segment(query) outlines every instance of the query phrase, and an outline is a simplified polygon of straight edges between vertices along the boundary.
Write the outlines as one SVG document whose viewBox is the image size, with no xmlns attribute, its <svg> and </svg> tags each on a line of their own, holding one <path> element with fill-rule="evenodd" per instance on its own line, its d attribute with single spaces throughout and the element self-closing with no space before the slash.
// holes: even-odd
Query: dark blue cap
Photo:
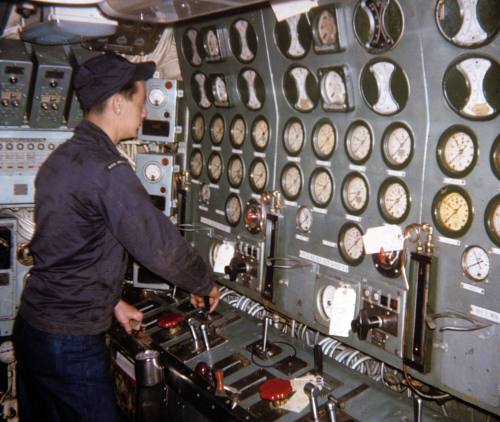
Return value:
<svg viewBox="0 0 500 422">
<path fill-rule="evenodd" d="M 101 103 L 119 91 L 128 84 L 137 81 L 146 80 L 152 77 L 156 67 L 155 62 L 132 63 L 121 56 L 111 53 L 96 56 L 83 63 L 77 70 L 73 81 L 73 85 L 81 105 L 84 109 L 88 109 Z"/>
</svg>

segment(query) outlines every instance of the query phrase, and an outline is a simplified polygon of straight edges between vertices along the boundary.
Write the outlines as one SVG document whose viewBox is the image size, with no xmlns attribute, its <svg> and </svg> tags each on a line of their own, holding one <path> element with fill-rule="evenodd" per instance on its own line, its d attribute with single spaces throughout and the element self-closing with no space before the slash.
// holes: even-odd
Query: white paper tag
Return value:
<svg viewBox="0 0 500 422">
<path fill-rule="evenodd" d="M 295 393 L 293 395 L 281 408 L 292 412 L 299 413 L 306 408 L 309 404 L 309 400 L 307 396 L 304 391 L 305 385 L 310 382 L 316 385 L 322 390 L 322 386 L 318 384 L 316 375 L 308 374 L 298 378 L 291 380 L 292 387 Z"/>
<path fill-rule="evenodd" d="M 295 15 L 308 12 L 312 8 L 318 6 L 317 0 L 271 0 L 271 6 L 275 14 L 277 21 L 281 21 Z"/>
<path fill-rule="evenodd" d="M 381 249 L 385 252 L 394 251 L 398 251 L 403 249 L 404 239 L 401 227 L 396 225 L 385 225 L 367 229 L 366 233 L 363 237 L 364 248 L 366 254 L 380 253 Z"/>
<path fill-rule="evenodd" d="M 348 337 L 351 327 L 351 323 L 354 318 L 356 299 L 356 292 L 354 289 L 347 287 L 341 287 L 336 289 L 333 298 L 331 309 L 330 318 L 329 335 L 332 335 L 344 337 Z"/>
<path fill-rule="evenodd" d="M 214 266 L 213 271 L 216 273 L 224 273 L 224 269 L 230 262 L 234 255 L 235 250 L 234 246 L 228 243 L 222 243 L 219 247 L 216 254 L 214 261 Z"/>
</svg>

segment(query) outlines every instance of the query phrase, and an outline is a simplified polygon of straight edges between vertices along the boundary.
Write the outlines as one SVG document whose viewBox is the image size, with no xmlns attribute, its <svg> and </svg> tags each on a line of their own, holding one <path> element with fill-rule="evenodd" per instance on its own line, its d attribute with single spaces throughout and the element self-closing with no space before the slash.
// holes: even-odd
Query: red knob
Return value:
<svg viewBox="0 0 500 422">
<path fill-rule="evenodd" d="M 200 376 L 205 377 L 209 374 L 211 369 L 210 368 L 206 362 L 201 361 L 201 362 L 198 363 L 195 368 L 195 373 Z"/>
<path fill-rule="evenodd" d="M 261 399 L 266 400 L 274 401 L 287 399 L 293 391 L 292 386 L 289 380 L 277 378 L 273 378 L 266 381 L 260 385 L 259 391 Z"/>
<path fill-rule="evenodd" d="M 182 314 L 174 313 L 166 313 L 161 316 L 158 320 L 157 325 L 162 328 L 172 328 L 176 327 L 184 320 L 184 316 Z"/>
</svg>

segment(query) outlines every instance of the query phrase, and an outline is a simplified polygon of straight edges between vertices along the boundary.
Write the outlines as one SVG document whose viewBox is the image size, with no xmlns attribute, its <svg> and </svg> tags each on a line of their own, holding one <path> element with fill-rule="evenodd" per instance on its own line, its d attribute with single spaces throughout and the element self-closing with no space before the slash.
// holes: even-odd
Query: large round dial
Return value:
<svg viewBox="0 0 500 422">
<path fill-rule="evenodd" d="M 366 208 L 368 204 L 369 194 L 368 182 L 367 182 L 365 177 L 361 173 L 353 172 L 346 176 L 342 184 L 342 201 L 344 206 L 349 213 L 357 215 L 362 213 Z"/>
<path fill-rule="evenodd" d="M 200 150 L 194 149 L 191 154 L 189 164 L 191 176 L 196 179 L 200 177 L 202 172 L 203 166 L 203 158 L 202 154 Z"/>
<path fill-rule="evenodd" d="M 229 159 L 228 170 L 228 180 L 231 186 L 236 188 L 240 186 L 242 182 L 244 175 L 244 165 L 242 160 L 239 155 L 234 155 Z"/>
<path fill-rule="evenodd" d="M 296 218 L 296 225 L 299 230 L 305 233 L 307 233 L 311 231 L 313 220 L 313 215 L 311 209 L 303 206 L 302 206 L 297 209 Z"/>
<path fill-rule="evenodd" d="M 500 247 L 500 194 L 494 197 L 489 203 L 486 209 L 485 216 L 485 226 L 489 237 L 496 245 Z"/>
<path fill-rule="evenodd" d="M 291 118 L 287 123 L 284 130 L 284 135 L 283 139 L 285 150 L 291 155 L 297 155 L 302 148 L 304 141 L 305 135 L 303 126 L 301 122 L 295 118 Z"/>
<path fill-rule="evenodd" d="M 208 160 L 208 174 L 209 178 L 213 183 L 217 183 L 220 179 L 222 174 L 223 166 L 221 155 L 217 152 L 212 152 Z"/>
<path fill-rule="evenodd" d="M 149 182 L 154 183 L 158 182 L 162 176 L 162 172 L 160 167 L 158 163 L 154 162 L 150 162 L 145 165 L 143 170 L 145 178 L 149 181 Z"/>
<path fill-rule="evenodd" d="M 196 114 L 193 119 L 191 125 L 191 134 L 193 141 L 193 142 L 198 143 L 202 141 L 205 131 L 205 121 L 203 115 L 199 114 Z"/>
<path fill-rule="evenodd" d="M 212 119 L 210 123 L 210 136 L 212 141 L 214 145 L 218 145 L 221 144 L 224 136 L 225 126 L 222 116 L 221 116 L 217 114 Z"/>
<path fill-rule="evenodd" d="M 302 174 L 300 169 L 297 165 L 293 163 L 288 163 L 284 168 L 282 172 L 280 180 L 281 182 L 281 187 L 283 194 L 287 199 L 292 200 L 296 199 L 300 195 L 302 188 Z"/>
<path fill-rule="evenodd" d="M 267 121 L 262 117 L 258 117 L 252 124 L 251 136 L 252 142 L 255 148 L 256 149 L 261 151 L 266 149 L 269 139 L 269 127 Z"/>
<path fill-rule="evenodd" d="M 204 204 L 207 205 L 210 203 L 211 193 L 210 187 L 207 183 L 203 183 L 200 188 L 199 201 Z"/>
<path fill-rule="evenodd" d="M 315 205 L 319 207 L 326 207 L 332 198 L 334 191 L 334 184 L 333 177 L 327 169 L 323 168 L 318 168 L 312 173 L 309 188 L 311 198 Z"/>
<path fill-rule="evenodd" d="M 233 193 L 228 196 L 225 206 L 226 219 L 228 223 L 232 226 L 236 226 L 239 222 L 241 218 L 242 212 L 242 207 L 241 202 L 239 198 L 236 194 Z"/>
<path fill-rule="evenodd" d="M 258 193 L 262 192 L 266 186 L 268 177 L 267 167 L 264 161 L 259 158 L 255 158 L 251 164 L 250 169 L 249 177 L 250 183 L 252 190 Z"/>
<path fill-rule="evenodd" d="M 359 265 L 362 261 L 365 255 L 363 241 L 362 237 L 363 233 L 362 229 L 357 225 L 353 223 L 345 223 L 340 230 L 338 240 L 339 252 L 344 260 L 351 265 Z"/>
<path fill-rule="evenodd" d="M 433 201 L 433 218 L 437 228 L 442 233 L 447 236 L 455 238 L 459 237 L 466 233 L 472 223 L 473 215 L 473 210 L 471 201 L 467 193 L 462 188 L 455 186 L 446 186 L 438 192 Z"/>
<path fill-rule="evenodd" d="M 462 177 L 468 174 L 474 166 L 477 160 L 478 152 L 477 141 L 475 136 L 471 130 L 462 126 L 455 126 L 445 131 L 438 142 L 437 149 L 437 157 L 438 163 L 442 171 L 447 175 L 451 177 Z"/>
<path fill-rule="evenodd" d="M 346 151 L 351 161 L 357 164 L 363 163 L 369 158 L 372 147 L 372 134 L 367 124 L 363 122 L 355 122 L 349 128 L 346 139 Z"/>
<path fill-rule="evenodd" d="M 412 134 L 409 128 L 402 123 L 396 123 L 389 126 L 386 130 L 383 136 L 382 147 L 382 152 L 384 160 L 388 166 L 394 169 L 400 169 L 406 167 L 410 161 L 413 153 L 414 143 Z"/>
<path fill-rule="evenodd" d="M 408 188 L 404 182 L 397 178 L 392 177 L 385 180 L 380 187 L 378 195 L 378 203 L 380 212 L 385 220 L 391 223 L 400 223 L 406 219 L 410 210 L 410 194 Z"/>
<path fill-rule="evenodd" d="M 330 121 L 326 119 L 321 119 L 315 126 L 313 133 L 313 138 L 312 142 L 313 150 L 317 157 L 321 159 L 328 159 L 332 154 L 335 148 L 336 144 L 336 133 L 335 129 L 333 125 Z"/>
<path fill-rule="evenodd" d="M 462 256 L 462 267 L 465 274 L 471 279 L 475 281 L 481 281 L 486 279 L 489 273 L 490 269 L 490 262 L 489 257 L 487 253 L 482 247 L 478 246 L 469 246 L 464 252 Z"/>
<path fill-rule="evenodd" d="M 240 148 L 243 144 L 245 140 L 246 130 L 246 125 L 245 121 L 242 116 L 236 115 L 233 119 L 231 123 L 230 130 L 230 140 L 232 144 L 235 148 Z"/>
</svg>

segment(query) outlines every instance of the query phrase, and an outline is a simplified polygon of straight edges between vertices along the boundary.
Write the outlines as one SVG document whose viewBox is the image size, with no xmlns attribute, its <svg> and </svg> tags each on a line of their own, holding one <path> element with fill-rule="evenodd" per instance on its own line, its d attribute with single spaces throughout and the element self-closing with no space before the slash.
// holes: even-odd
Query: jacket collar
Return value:
<svg viewBox="0 0 500 422">
<path fill-rule="evenodd" d="M 121 157 L 121 155 L 116 147 L 108 136 L 100 127 L 85 119 L 83 119 L 75 128 L 74 133 L 76 135 L 74 138 L 75 141 L 83 140 L 85 143 L 90 142 L 102 146 L 112 153 L 118 157 Z"/>
</svg>

